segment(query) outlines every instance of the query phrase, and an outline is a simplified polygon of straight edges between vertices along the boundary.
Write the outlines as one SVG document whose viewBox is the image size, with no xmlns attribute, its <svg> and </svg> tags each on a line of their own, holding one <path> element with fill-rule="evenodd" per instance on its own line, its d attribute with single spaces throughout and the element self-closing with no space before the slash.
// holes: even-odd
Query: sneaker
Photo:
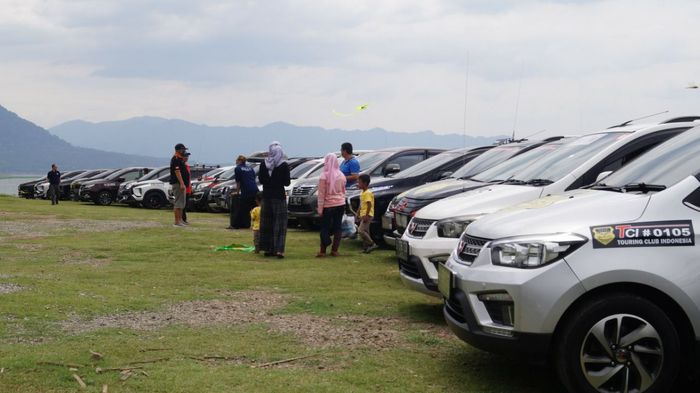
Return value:
<svg viewBox="0 0 700 393">
<path fill-rule="evenodd" d="M 378 245 L 376 244 L 374 244 L 366 248 L 365 253 L 369 254 L 370 253 L 374 250 L 378 249 Z"/>
<path fill-rule="evenodd" d="M 187 226 L 181 223 L 179 223 L 177 224 L 173 224 L 173 227 L 184 227 Z"/>
</svg>

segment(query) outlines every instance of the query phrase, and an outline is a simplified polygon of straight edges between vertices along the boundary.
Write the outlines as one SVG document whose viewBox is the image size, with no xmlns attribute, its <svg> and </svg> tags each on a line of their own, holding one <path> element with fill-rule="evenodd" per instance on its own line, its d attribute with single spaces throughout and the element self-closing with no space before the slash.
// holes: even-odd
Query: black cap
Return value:
<svg viewBox="0 0 700 393">
<path fill-rule="evenodd" d="M 180 143 L 179 143 L 175 145 L 175 150 L 187 150 L 187 148 L 184 144 Z"/>
</svg>

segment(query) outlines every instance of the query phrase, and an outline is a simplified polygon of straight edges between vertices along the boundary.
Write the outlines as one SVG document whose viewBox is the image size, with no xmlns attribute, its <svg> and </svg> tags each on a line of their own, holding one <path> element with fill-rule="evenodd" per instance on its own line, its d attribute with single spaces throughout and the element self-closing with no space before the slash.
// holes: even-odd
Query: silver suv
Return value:
<svg viewBox="0 0 700 393">
<path fill-rule="evenodd" d="M 562 380 L 571 392 L 668 392 L 681 374 L 697 371 L 700 345 L 700 241 L 697 229 L 700 225 L 700 127 L 696 127 L 654 148 L 592 187 L 531 201 L 484 217 L 468 226 L 447 262 L 439 266 L 438 287 L 445 300 L 444 315 L 450 327 L 459 337 L 477 347 L 494 352 L 515 352 L 537 360 L 553 359 Z"/>
</svg>

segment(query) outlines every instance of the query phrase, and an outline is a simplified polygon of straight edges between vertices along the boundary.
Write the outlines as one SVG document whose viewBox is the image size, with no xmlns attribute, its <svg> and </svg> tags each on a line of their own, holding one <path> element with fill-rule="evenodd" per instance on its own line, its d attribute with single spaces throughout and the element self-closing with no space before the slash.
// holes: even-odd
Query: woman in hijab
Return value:
<svg viewBox="0 0 700 393">
<path fill-rule="evenodd" d="M 260 234 L 260 248 L 266 256 L 276 256 L 284 259 L 284 256 L 288 217 L 285 188 L 290 184 L 290 172 L 288 164 L 284 161 L 284 152 L 279 142 L 273 142 L 269 147 L 269 155 L 261 165 L 258 176 L 263 188 L 262 196 Z"/>
<path fill-rule="evenodd" d="M 331 253 L 332 256 L 338 256 L 338 250 L 341 238 L 341 225 L 345 208 L 346 179 L 344 174 L 339 169 L 338 157 L 332 153 L 328 153 L 324 159 L 324 167 L 319 180 L 318 191 L 318 213 L 321 218 L 320 243 L 320 250 L 316 257 L 324 257 L 328 246 L 332 244 Z"/>
</svg>

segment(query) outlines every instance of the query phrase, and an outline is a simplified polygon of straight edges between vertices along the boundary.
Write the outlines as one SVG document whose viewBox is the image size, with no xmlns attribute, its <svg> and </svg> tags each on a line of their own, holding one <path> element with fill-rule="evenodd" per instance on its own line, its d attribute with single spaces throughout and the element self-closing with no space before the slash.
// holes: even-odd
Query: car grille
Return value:
<svg viewBox="0 0 700 393">
<path fill-rule="evenodd" d="M 422 279 L 418 269 L 416 265 L 410 261 L 399 259 L 398 263 L 399 265 L 400 272 L 401 272 L 410 277 L 418 279 Z"/>
<path fill-rule="evenodd" d="M 294 187 L 292 191 L 292 195 L 295 196 L 305 196 L 309 195 L 313 192 L 316 187 L 315 185 L 310 185 L 308 186 L 302 186 Z"/>
<path fill-rule="evenodd" d="M 460 240 L 457 251 L 459 260 L 464 263 L 469 264 L 473 263 L 473 262 L 480 252 L 484 245 L 490 241 L 489 239 L 486 239 L 469 236 L 464 234 Z"/>
<path fill-rule="evenodd" d="M 429 204 L 437 200 L 435 199 L 427 200 L 407 198 L 402 198 L 390 207 L 396 214 L 396 216 L 403 216 L 408 219 L 402 220 L 397 220 L 397 229 L 399 233 L 403 234 L 409 221 L 411 216 L 417 211 Z"/>
<path fill-rule="evenodd" d="M 446 310 L 454 319 L 460 323 L 466 323 L 466 319 L 462 310 L 461 304 L 457 300 L 450 298 L 452 299 L 445 299 L 445 306 Z"/>
<path fill-rule="evenodd" d="M 423 238 L 432 224 L 436 221 L 434 220 L 430 220 L 413 218 L 409 224 L 407 229 L 410 236 L 416 238 Z"/>
</svg>

